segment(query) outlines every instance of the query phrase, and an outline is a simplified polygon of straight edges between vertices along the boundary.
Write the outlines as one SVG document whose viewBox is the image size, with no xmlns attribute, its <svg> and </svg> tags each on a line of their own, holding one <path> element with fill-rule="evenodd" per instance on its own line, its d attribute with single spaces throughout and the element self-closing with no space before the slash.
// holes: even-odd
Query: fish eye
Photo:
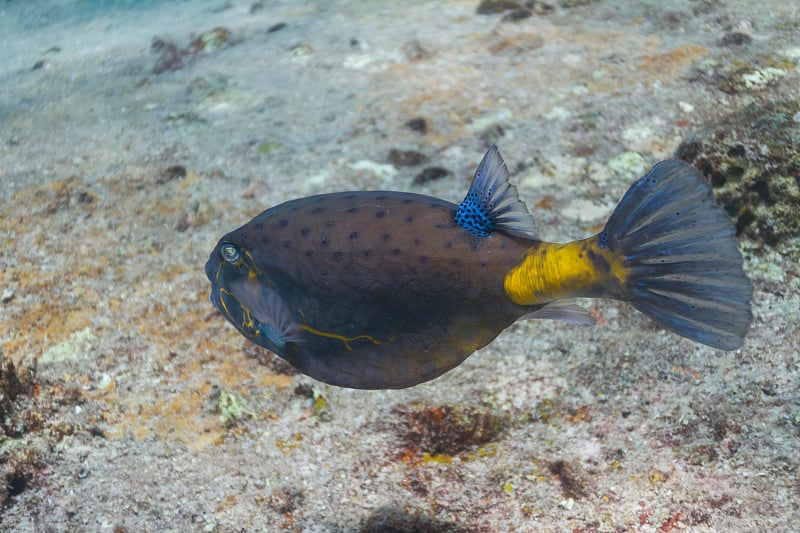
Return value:
<svg viewBox="0 0 800 533">
<path fill-rule="evenodd" d="M 238 260 L 241 254 L 239 248 L 235 244 L 229 243 L 223 243 L 220 249 L 222 257 L 228 262 L 234 262 Z"/>
</svg>

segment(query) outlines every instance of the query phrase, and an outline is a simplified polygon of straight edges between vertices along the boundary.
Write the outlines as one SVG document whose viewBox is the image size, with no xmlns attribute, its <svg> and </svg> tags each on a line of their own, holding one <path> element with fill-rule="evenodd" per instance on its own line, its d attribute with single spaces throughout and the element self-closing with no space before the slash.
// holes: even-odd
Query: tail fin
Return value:
<svg viewBox="0 0 800 533">
<path fill-rule="evenodd" d="M 623 256 L 626 273 L 622 297 L 662 326 L 690 339 L 724 350 L 740 348 L 752 320 L 751 307 L 752 286 L 742 269 L 742 260 L 732 224 L 725 212 L 715 204 L 711 188 L 693 166 L 678 160 L 670 160 L 659 163 L 629 189 L 599 235 L 599 245 Z"/>
</svg>

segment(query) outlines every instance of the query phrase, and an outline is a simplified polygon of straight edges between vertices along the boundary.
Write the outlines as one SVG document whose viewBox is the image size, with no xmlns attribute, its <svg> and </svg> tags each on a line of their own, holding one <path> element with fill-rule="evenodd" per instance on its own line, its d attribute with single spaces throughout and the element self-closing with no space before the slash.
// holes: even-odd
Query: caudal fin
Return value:
<svg viewBox="0 0 800 533">
<path fill-rule="evenodd" d="M 670 160 L 659 163 L 629 189 L 608 221 L 604 230 L 598 237 L 601 245 L 623 256 L 626 274 L 622 289 L 622 296 L 660 325 L 690 339 L 724 350 L 732 350 L 740 347 L 752 321 L 751 306 L 752 285 L 742 270 L 742 260 L 732 224 L 725 212 L 715 204 L 712 191 L 697 169 L 682 161 Z"/>
</svg>

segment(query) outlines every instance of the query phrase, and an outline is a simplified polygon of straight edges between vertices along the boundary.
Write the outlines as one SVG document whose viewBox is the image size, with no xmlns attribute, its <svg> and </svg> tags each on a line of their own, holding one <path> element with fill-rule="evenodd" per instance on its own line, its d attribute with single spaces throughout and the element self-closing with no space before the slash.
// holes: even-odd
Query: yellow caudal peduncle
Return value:
<svg viewBox="0 0 800 533">
<path fill-rule="evenodd" d="M 606 248 L 600 248 L 597 236 L 583 240 L 562 244 L 539 242 L 529 249 L 521 262 L 506 274 L 504 282 L 505 292 L 512 301 L 519 305 L 538 305 L 558 300 L 579 297 L 618 297 L 628 272 L 621 257 Z"/>
</svg>

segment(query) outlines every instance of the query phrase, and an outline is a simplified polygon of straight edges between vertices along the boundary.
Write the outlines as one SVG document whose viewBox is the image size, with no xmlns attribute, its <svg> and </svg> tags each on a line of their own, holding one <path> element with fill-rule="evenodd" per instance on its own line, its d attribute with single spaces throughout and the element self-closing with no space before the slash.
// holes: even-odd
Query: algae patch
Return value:
<svg viewBox="0 0 800 533">
<path fill-rule="evenodd" d="M 83 358 L 85 354 L 87 344 L 91 342 L 96 338 L 92 330 L 88 327 L 72 333 L 64 340 L 48 348 L 38 359 L 38 363 L 42 365 L 74 360 Z"/>
<path fill-rule="evenodd" d="M 784 246 L 800 236 L 800 134 L 800 102 L 793 100 L 758 102 L 725 116 L 718 122 L 686 139 L 676 151 L 676 156 L 692 163 L 704 172 L 714 188 L 717 198 L 734 220 L 738 233 L 770 246 Z"/>
</svg>

